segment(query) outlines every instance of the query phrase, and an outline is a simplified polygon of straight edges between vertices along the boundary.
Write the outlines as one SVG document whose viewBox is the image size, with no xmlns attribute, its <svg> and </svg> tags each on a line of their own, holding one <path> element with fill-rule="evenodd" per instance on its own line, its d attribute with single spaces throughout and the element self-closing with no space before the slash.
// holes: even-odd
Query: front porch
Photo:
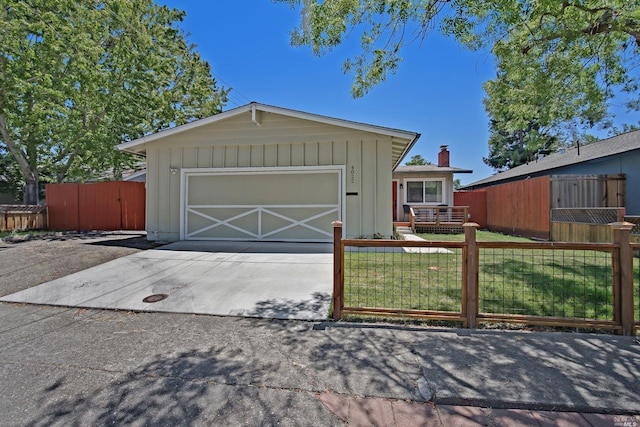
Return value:
<svg viewBox="0 0 640 427">
<path fill-rule="evenodd" d="M 469 206 L 421 206 L 414 205 L 405 207 L 405 213 L 403 221 L 393 222 L 398 227 L 409 227 L 412 232 L 443 233 L 461 233 L 463 230 L 462 225 L 468 220 Z"/>
</svg>

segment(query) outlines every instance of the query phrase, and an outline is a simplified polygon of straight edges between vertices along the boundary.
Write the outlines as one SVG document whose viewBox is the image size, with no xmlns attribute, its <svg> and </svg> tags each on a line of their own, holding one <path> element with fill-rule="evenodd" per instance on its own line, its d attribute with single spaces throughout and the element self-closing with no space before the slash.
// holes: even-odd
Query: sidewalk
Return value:
<svg viewBox="0 0 640 427">
<path fill-rule="evenodd" d="M 628 416 L 640 413 L 640 348 L 636 338 L 609 335 L 422 328 L 377 324 L 286 321 L 160 313 L 136 313 L 0 303 L 0 416 L 4 425 L 268 425 L 426 425 L 430 426 L 505 425 L 618 425 L 640 421 Z"/>
<path fill-rule="evenodd" d="M 520 426 L 591 426 L 595 427 L 606 426 L 640 426 L 640 416 L 566 412 L 537 411 L 517 409 L 496 409 L 467 406 L 437 405 L 433 404 L 391 400 L 378 398 L 346 398 L 329 393 L 324 393 L 318 397 L 340 420 L 349 425 L 358 426 L 426 426 L 430 427 L 503 426 L 515 427 Z"/>
</svg>

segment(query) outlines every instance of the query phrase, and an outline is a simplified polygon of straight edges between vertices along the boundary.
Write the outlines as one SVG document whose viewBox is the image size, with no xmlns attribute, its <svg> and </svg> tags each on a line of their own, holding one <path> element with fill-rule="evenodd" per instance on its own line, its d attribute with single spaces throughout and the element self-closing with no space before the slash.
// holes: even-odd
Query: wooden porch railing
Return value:
<svg viewBox="0 0 640 427">
<path fill-rule="evenodd" d="M 28 230 L 47 229 L 47 207 L 39 205 L 0 205 L 0 231 Z"/>
<path fill-rule="evenodd" d="M 411 229 L 415 232 L 417 228 L 461 226 L 468 220 L 469 206 L 411 206 L 409 210 L 410 218 L 410 223 Z"/>
</svg>

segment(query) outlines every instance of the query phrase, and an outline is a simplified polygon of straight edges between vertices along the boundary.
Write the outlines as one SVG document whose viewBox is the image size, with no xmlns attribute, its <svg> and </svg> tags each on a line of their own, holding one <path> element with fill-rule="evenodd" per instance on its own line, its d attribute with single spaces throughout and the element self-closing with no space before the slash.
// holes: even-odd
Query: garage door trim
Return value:
<svg viewBox="0 0 640 427">
<path fill-rule="evenodd" d="M 337 212 L 338 219 L 344 222 L 345 214 L 345 165 L 331 165 L 329 166 L 282 167 L 228 168 L 183 168 L 180 172 L 180 240 L 272 240 L 295 241 L 330 241 L 331 237 L 327 235 L 327 239 L 269 239 L 269 236 L 293 227 L 302 227 L 324 234 L 326 233 L 307 223 L 317 218 Z M 329 205 L 323 204 L 281 205 L 277 204 L 245 205 L 188 205 L 189 183 L 189 176 L 221 176 L 264 175 L 275 174 L 282 175 L 317 174 L 319 173 L 330 173 L 337 174 L 336 204 Z M 273 215 L 291 223 L 279 229 L 262 234 L 260 218 L 258 222 L 258 235 L 247 230 L 242 230 L 234 226 L 229 222 L 253 213 L 257 213 L 259 218 L 264 214 Z M 290 218 L 269 210 L 276 208 L 297 208 L 327 208 L 327 210 L 304 219 L 296 219 Z M 193 210 L 199 208 L 215 207 L 223 208 L 246 208 L 246 211 L 232 218 L 221 220 Z M 231 228 L 246 234 L 246 238 L 232 238 L 192 237 L 194 235 L 219 226 L 223 226 Z M 209 226 L 192 233 L 187 234 L 187 216 L 189 212 L 202 217 L 213 222 Z"/>
</svg>

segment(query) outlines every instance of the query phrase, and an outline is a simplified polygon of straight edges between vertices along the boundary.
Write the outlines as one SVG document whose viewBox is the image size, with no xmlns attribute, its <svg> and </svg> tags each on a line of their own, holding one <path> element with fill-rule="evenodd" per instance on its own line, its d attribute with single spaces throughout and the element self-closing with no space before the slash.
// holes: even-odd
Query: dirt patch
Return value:
<svg viewBox="0 0 640 427">
<path fill-rule="evenodd" d="M 134 233 L 53 233 L 24 236 L 11 236 L 0 241 L 0 296 L 8 295 L 106 262 L 114 259 L 148 249 L 161 246 L 153 242 L 147 241 L 146 235 Z"/>
</svg>

